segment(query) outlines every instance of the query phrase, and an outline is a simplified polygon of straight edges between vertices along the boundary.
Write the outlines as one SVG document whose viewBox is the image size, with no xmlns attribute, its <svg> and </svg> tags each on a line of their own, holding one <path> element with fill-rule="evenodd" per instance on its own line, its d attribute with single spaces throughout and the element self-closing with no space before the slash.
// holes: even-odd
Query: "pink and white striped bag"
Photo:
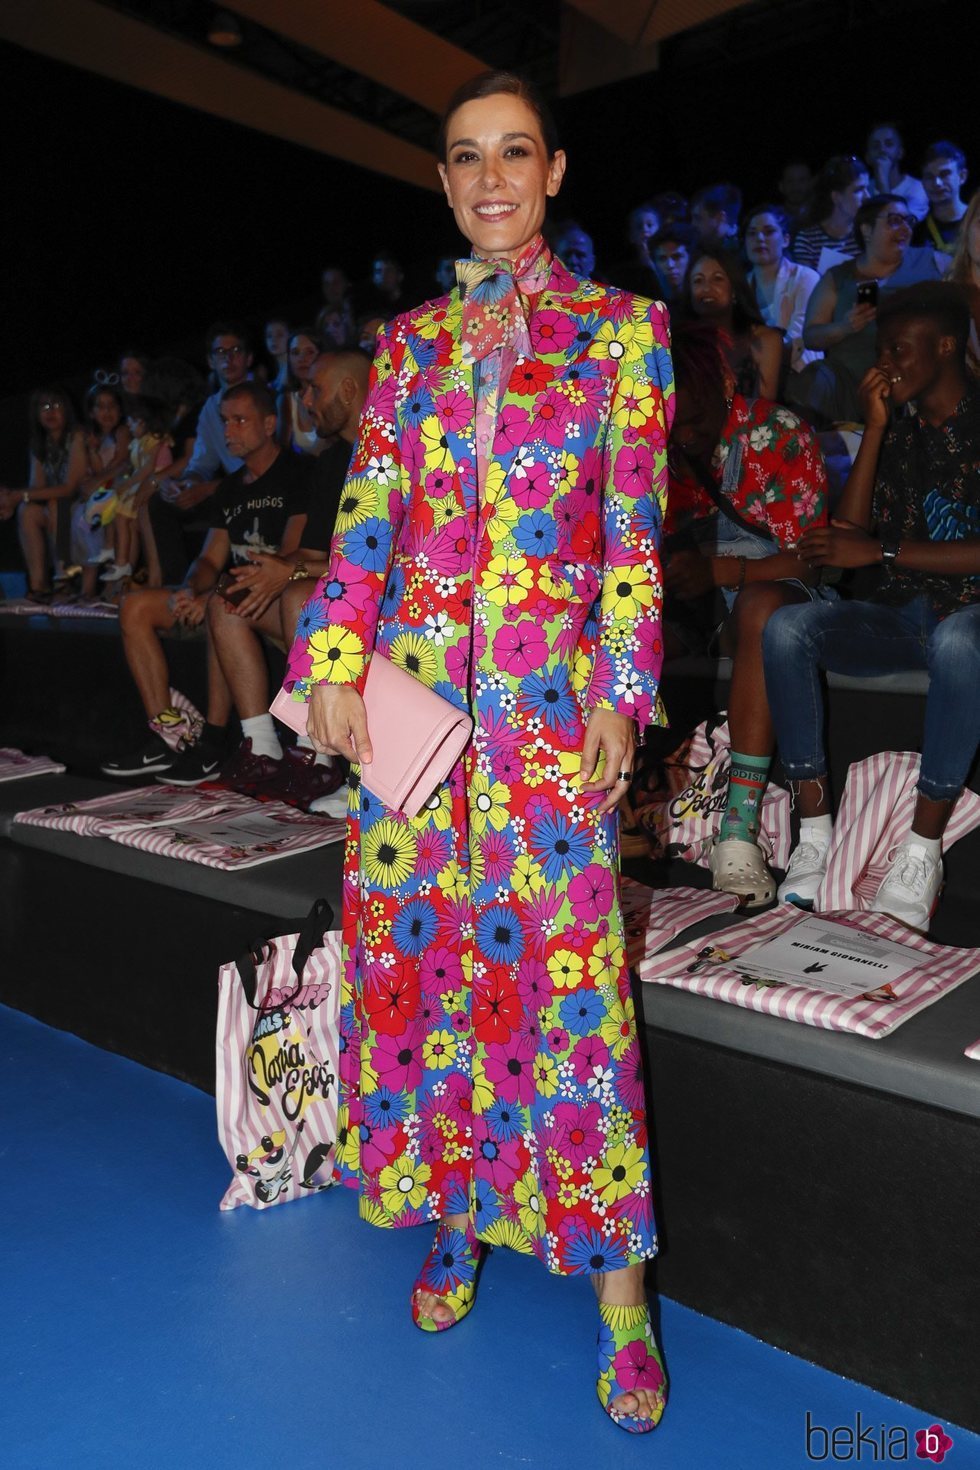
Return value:
<svg viewBox="0 0 980 1470">
<path fill-rule="evenodd" d="M 823 913 L 833 910 L 868 910 L 888 869 L 892 852 L 909 834 L 915 803 L 921 757 L 914 752 L 879 752 L 850 766 L 833 831 L 826 872 L 814 902 L 814 910 Z M 971 791 L 963 791 L 955 804 L 943 838 L 944 849 L 980 824 L 980 797 Z"/>
<path fill-rule="evenodd" d="M 730 734 L 724 714 L 714 720 L 702 722 L 681 746 L 663 764 L 665 784 L 639 801 L 637 818 L 650 839 L 654 857 L 676 857 L 708 867 L 710 848 L 725 808 L 730 766 Z M 790 850 L 790 803 L 787 791 L 770 781 L 762 801 L 760 843 L 768 861 L 778 868 L 785 868 Z"/>
<path fill-rule="evenodd" d="M 812 922 L 814 917 L 790 905 L 783 905 L 643 961 L 637 968 L 640 980 L 670 985 L 748 1009 L 824 1029 L 844 1031 L 878 1039 L 968 979 L 980 970 L 980 950 L 939 946 L 881 913 L 837 912 L 821 916 L 865 934 L 888 940 L 927 955 L 929 964 L 912 968 L 882 988 L 856 996 L 845 996 L 804 984 L 786 983 L 753 977 L 748 964 L 738 969 L 733 962 L 753 948 Z"/>
<path fill-rule="evenodd" d="M 635 969 L 643 959 L 660 951 L 686 929 L 705 918 L 735 911 L 738 907 L 738 899 L 733 895 L 706 889 L 679 887 L 654 889 L 626 877 L 621 879 L 621 896 L 627 964 Z"/>
<path fill-rule="evenodd" d="M 244 1204 L 260 1209 L 324 1190 L 333 1182 L 333 1157 L 337 1127 L 338 1032 L 340 984 L 340 934 L 328 929 L 334 918 L 329 904 L 322 899 L 314 905 L 300 933 L 258 942 L 244 957 L 220 968 L 216 1060 L 216 1098 L 219 1141 L 235 1174 L 219 1205 L 225 1211 Z"/>
</svg>

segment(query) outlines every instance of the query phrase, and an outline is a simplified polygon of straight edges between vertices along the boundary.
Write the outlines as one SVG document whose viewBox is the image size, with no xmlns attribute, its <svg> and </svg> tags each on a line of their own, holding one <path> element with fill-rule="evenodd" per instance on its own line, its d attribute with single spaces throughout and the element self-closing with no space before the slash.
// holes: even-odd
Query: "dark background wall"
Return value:
<svg viewBox="0 0 980 1470">
<path fill-rule="evenodd" d="M 0 123 L 6 143 L 5 208 L 0 250 L 5 348 L 0 357 L 0 479 L 22 476 L 25 459 L 24 392 L 49 378 L 85 386 L 95 365 L 111 364 L 123 344 L 199 354 L 202 329 L 217 314 L 243 315 L 258 322 L 271 309 L 288 308 L 295 319 L 315 301 L 319 269 L 335 258 L 360 277 L 375 249 L 388 245 L 415 268 L 421 283 L 432 258 L 458 241 L 442 199 L 1 44 Z M 980 164 L 975 103 L 976 14 L 973 0 L 938 0 L 930 9 L 904 10 L 889 22 L 861 23 L 861 6 L 851 6 L 849 28 L 842 33 L 761 36 L 756 55 L 699 59 L 689 45 L 666 50 L 661 72 L 564 101 L 557 109 L 570 164 L 560 212 L 578 215 L 597 237 L 601 263 L 619 256 L 622 218 L 630 204 L 662 187 L 689 190 L 711 179 L 731 177 L 742 183 L 748 200 L 770 192 L 783 159 L 800 153 L 816 166 L 832 152 L 859 150 L 869 120 L 895 116 L 905 127 L 912 165 L 928 140 L 952 134 Z"/>
</svg>

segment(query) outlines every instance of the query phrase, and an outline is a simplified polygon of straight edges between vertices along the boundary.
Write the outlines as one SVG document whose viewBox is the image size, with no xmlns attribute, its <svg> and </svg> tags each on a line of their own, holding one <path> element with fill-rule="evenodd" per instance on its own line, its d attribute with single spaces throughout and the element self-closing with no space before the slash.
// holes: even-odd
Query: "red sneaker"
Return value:
<svg viewBox="0 0 980 1470">
<path fill-rule="evenodd" d="M 274 795 L 273 787 L 281 779 L 284 761 L 253 753 L 251 739 L 246 736 L 222 770 L 216 784 L 250 796 L 267 797 Z"/>
<path fill-rule="evenodd" d="M 279 777 L 270 793 L 278 799 L 303 811 L 308 811 L 311 803 L 321 797 L 332 794 L 343 784 L 344 778 L 340 761 L 333 757 L 328 764 L 316 764 L 316 751 L 292 745 L 284 748 L 284 758 L 279 764 L 280 772 Z"/>
</svg>

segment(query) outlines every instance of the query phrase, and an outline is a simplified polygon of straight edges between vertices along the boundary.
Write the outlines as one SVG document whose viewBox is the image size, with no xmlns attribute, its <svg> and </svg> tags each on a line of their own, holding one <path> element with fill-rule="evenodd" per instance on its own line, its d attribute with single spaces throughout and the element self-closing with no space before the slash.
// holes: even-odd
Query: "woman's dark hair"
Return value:
<svg viewBox="0 0 980 1470">
<path fill-rule="evenodd" d="M 438 151 L 440 160 L 446 163 L 449 143 L 448 126 L 455 112 L 468 102 L 500 94 L 514 95 L 527 104 L 537 117 L 548 157 L 552 159 L 560 146 L 558 131 L 551 111 L 537 87 L 527 78 L 515 72 L 501 69 L 482 72 L 461 85 L 450 98 L 443 113 L 438 138 Z"/>
<path fill-rule="evenodd" d="M 187 362 L 173 357 L 165 357 L 151 361 L 145 376 L 143 388 L 146 396 L 160 401 L 165 405 L 168 427 L 172 427 L 177 420 L 185 414 L 195 412 L 204 401 L 207 392 L 204 380 L 199 372 Z"/>
<path fill-rule="evenodd" d="M 716 261 L 725 273 L 731 285 L 733 294 L 732 313 L 732 325 L 735 332 L 741 334 L 753 327 L 763 324 L 763 319 L 740 257 L 732 250 L 707 250 L 701 249 L 693 254 L 689 265 L 686 295 L 691 300 L 690 281 L 696 267 L 704 258 Z"/>
<path fill-rule="evenodd" d="M 318 355 L 324 351 L 324 343 L 320 334 L 315 328 L 308 326 L 297 326 L 290 331 L 287 344 L 287 374 L 286 387 L 288 391 L 296 391 L 300 386 L 299 381 L 294 375 L 289 367 L 289 352 L 294 341 L 302 336 L 314 344 Z"/>
<path fill-rule="evenodd" d="M 114 385 L 100 383 L 96 381 L 87 391 L 84 402 L 85 413 L 89 426 L 93 431 L 97 433 L 97 426 L 94 421 L 94 410 L 98 397 L 104 394 L 112 397 L 118 408 L 121 423 L 125 421 L 126 415 L 126 409 L 123 395 L 119 388 Z"/>
<path fill-rule="evenodd" d="M 789 216 L 783 206 L 768 202 L 764 202 L 754 206 L 746 211 L 744 215 L 744 229 L 747 229 L 753 218 L 762 214 L 768 214 L 775 218 L 784 234 L 789 234 L 790 230 Z"/>
<path fill-rule="evenodd" d="M 76 428 L 76 419 L 74 407 L 68 394 L 56 387 L 41 387 L 32 392 L 29 402 L 29 442 L 30 452 L 38 461 L 43 461 L 48 438 L 47 432 L 40 423 L 39 418 L 42 404 L 56 399 L 63 405 L 65 422 L 63 440 L 69 439 Z"/>
<path fill-rule="evenodd" d="M 699 407 L 718 407 L 724 404 L 730 395 L 731 373 L 720 332 L 713 323 L 686 319 L 675 323 L 672 333 L 671 351 L 676 391 L 684 390 Z"/>
<path fill-rule="evenodd" d="M 833 207 L 833 193 L 842 191 L 868 172 L 866 162 L 854 156 L 834 156 L 824 164 L 814 182 L 810 202 L 805 221 L 806 226 L 815 226 L 831 214 Z"/>
<path fill-rule="evenodd" d="M 163 437 L 171 426 L 171 416 L 168 411 L 168 407 L 163 400 L 144 392 L 129 397 L 129 417 L 143 423 L 145 432 Z"/>
<path fill-rule="evenodd" d="M 881 211 L 891 204 L 898 204 L 907 209 L 907 200 L 901 195 L 891 193 L 876 195 L 869 199 L 859 208 L 854 220 L 854 233 L 862 252 L 868 247 L 863 234 L 863 227 L 873 227 Z M 910 213 L 910 226 L 914 221 Z"/>
</svg>

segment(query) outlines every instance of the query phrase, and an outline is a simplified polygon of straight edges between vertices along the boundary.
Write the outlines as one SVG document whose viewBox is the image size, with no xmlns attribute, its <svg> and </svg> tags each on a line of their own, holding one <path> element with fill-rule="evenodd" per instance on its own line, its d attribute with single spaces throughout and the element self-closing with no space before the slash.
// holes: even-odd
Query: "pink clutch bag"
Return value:
<svg viewBox="0 0 980 1470">
<path fill-rule="evenodd" d="M 473 719 L 377 652 L 371 656 L 363 694 L 374 759 L 362 767 L 362 783 L 390 808 L 412 818 L 419 813 L 435 789 L 446 780 L 470 739 Z M 308 703 L 281 689 L 271 705 L 271 714 L 298 733 L 306 734 Z"/>
</svg>

